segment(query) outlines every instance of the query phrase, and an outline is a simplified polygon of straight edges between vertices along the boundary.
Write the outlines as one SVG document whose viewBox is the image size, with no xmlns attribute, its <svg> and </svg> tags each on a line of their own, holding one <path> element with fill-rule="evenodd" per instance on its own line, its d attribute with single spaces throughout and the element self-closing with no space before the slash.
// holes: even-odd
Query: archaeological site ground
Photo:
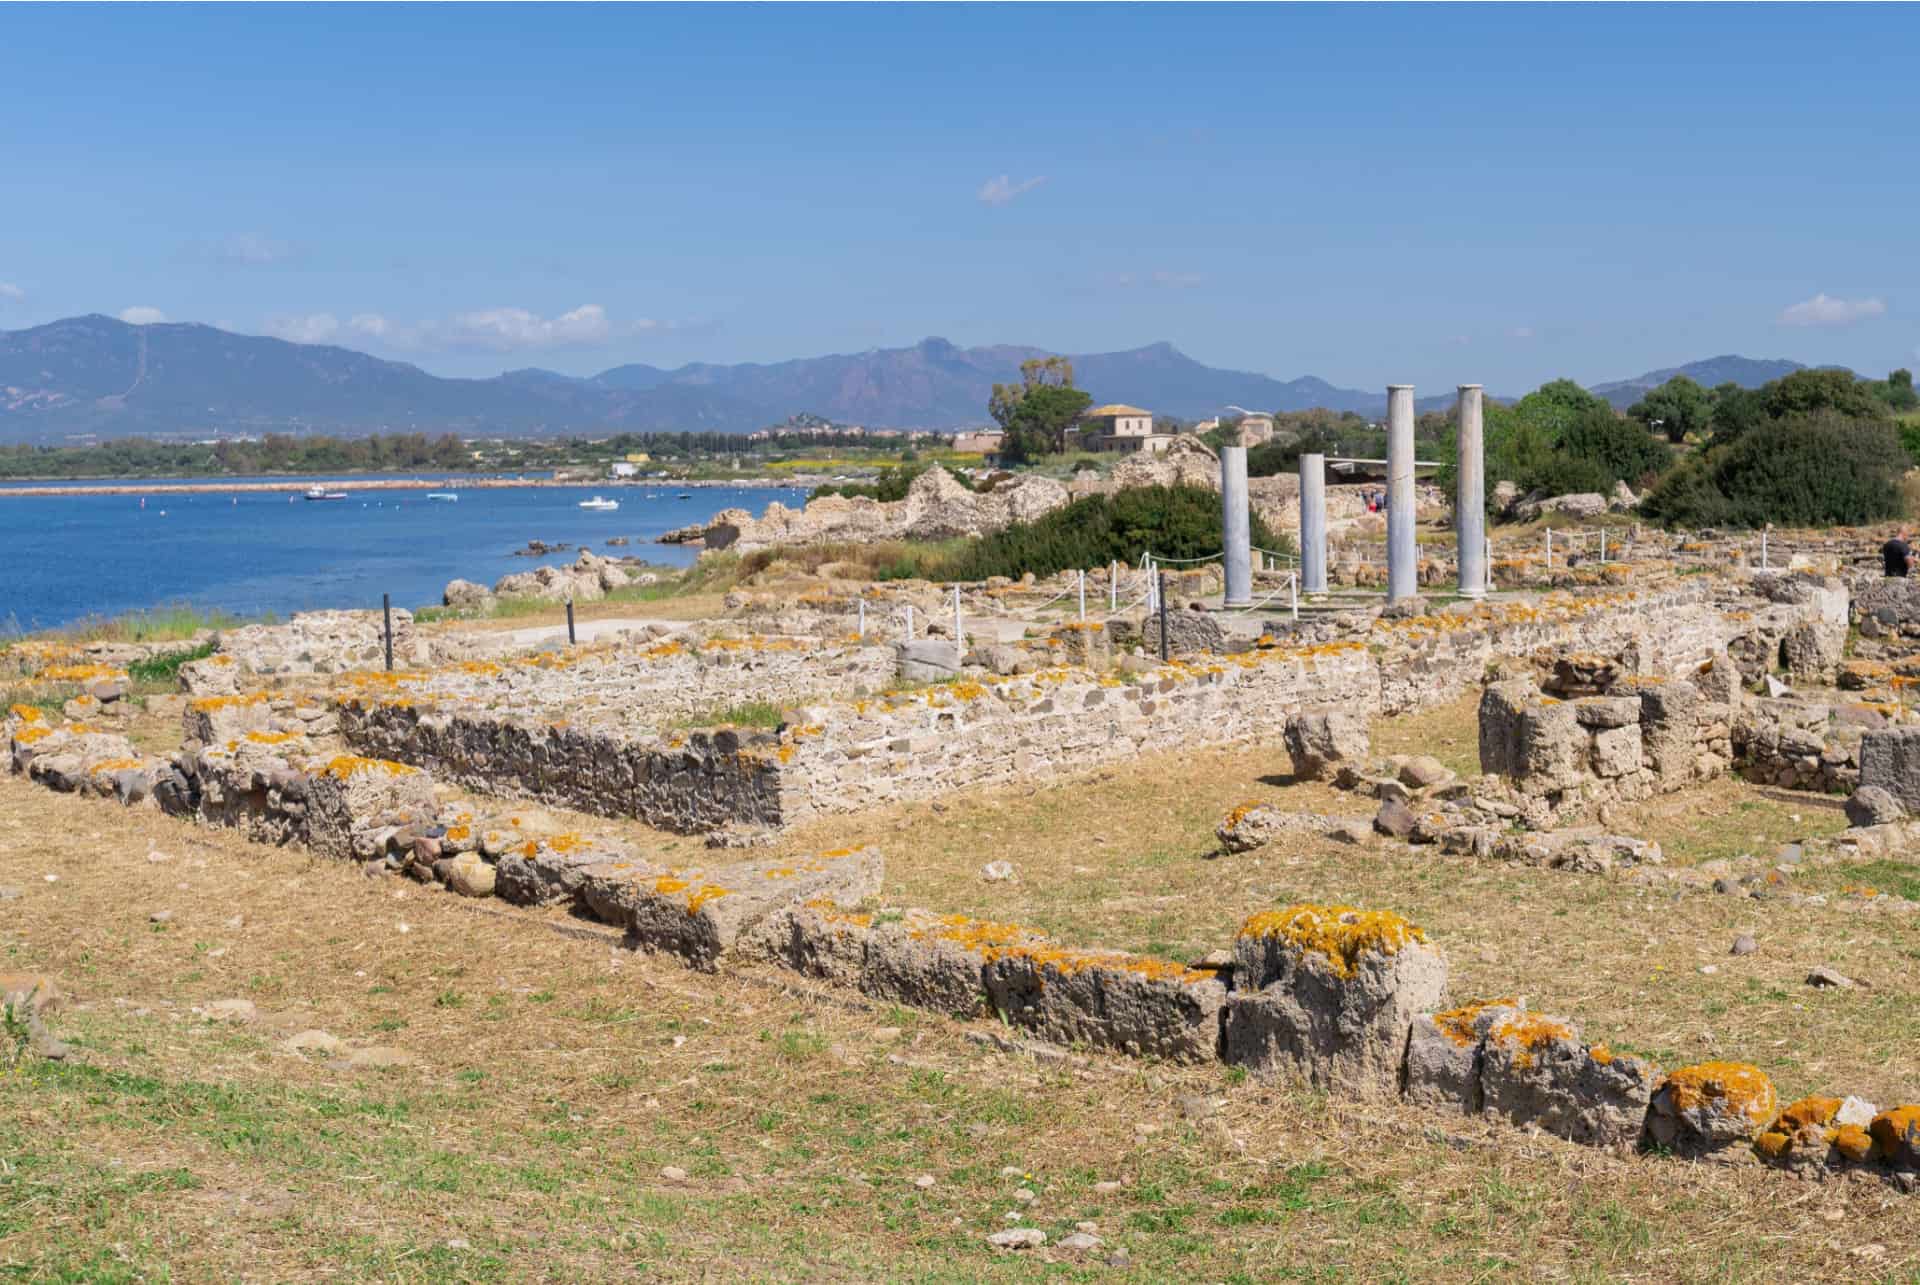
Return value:
<svg viewBox="0 0 1920 1285">
<path fill-rule="evenodd" d="M 1168 1280 L 1911 1279 L 1920 1268 L 1920 1022 L 1920 724 L 1920 592 L 1855 560 L 1866 532 L 1673 537 L 1603 513 L 1547 542 L 1537 525 L 1338 552 L 1180 568 L 1117 567 L 955 586 L 868 578 L 820 559 L 715 553 L 679 595 L 496 618 L 322 611 L 178 641 L 23 640 L 3 651 L 9 774 L 0 779 L 0 977 L 7 995 L 0 1129 L 0 1270 L 22 1279 L 1023 1278 Z M 591 554 L 559 578 L 604 575 Z"/>
</svg>

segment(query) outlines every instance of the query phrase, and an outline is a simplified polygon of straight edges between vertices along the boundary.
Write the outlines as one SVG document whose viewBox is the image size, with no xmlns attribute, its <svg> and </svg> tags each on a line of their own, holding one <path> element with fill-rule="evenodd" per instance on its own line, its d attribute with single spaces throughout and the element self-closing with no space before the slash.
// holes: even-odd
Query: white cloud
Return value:
<svg viewBox="0 0 1920 1285">
<path fill-rule="evenodd" d="M 1021 195 L 1038 187 L 1047 181 L 1046 176 L 1038 176 L 1016 183 L 1005 173 L 986 181 L 977 192 L 977 200 L 996 207 L 1006 205 Z"/>
<path fill-rule="evenodd" d="M 265 326 L 266 333 L 290 342 L 302 344 L 325 343 L 338 333 L 340 326 L 338 319 L 329 313 L 321 312 L 307 315 L 277 315 L 268 319 Z"/>
<path fill-rule="evenodd" d="M 134 325 L 147 325 L 167 322 L 167 316 L 158 308 L 143 305 L 125 308 L 118 315 L 121 321 Z"/>
<path fill-rule="evenodd" d="M 357 333 L 376 339 L 385 338 L 395 329 L 393 323 L 383 316 L 371 313 L 360 313 L 352 317 L 349 322 L 349 327 Z"/>
<path fill-rule="evenodd" d="M 504 351 L 592 345 L 604 342 L 612 332 L 604 307 L 589 303 L 553 318 L 543 318 L 525 309 L 508 307 L 456 314 L 444 329 L 444 341 L 451 346 Z"/>
<path fill-rule="evenodd" d="M 1506 334 L 1508 338 L 1518 340 L 1527 340 L 1533 338 L 1535 334 L 1534 328 L 1530 326 L 1516 326 L 1507 330 Z"/>
<path fill-rule="evenodd" d="M 1851 324 L 1864 319 L 1884 315 L 1887 309 L 1884 301 L 1876 297 L 1849 300 L 1818 293 L 1811 298 L 1794 304 L 1784 309 L 1777 318 L 1777 324 L 1789 326 L 1835 326 Z"/>
<path fill-rule="evenodd" d="M 26 295 L 25 290 L 16 284 L 5 281 L 0 281 L 0 300 L 17 301 L 25 300 Z"/>
<path fill-rule="evenodd" d="M 1152 273 L 1152 281 L 1157 286 L 1170 289 L 1186 289 L 1200 286 L 1205 279 L 1202 274 L 1190 272 L 1176 272 L 1163 270 Z"/>
</svg>

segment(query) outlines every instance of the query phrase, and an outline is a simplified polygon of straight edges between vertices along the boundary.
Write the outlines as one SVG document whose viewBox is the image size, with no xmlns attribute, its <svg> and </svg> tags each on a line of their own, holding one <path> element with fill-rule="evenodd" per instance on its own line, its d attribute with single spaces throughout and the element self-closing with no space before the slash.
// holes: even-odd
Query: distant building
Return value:
<svg viewBox="0 0 1920 1285">
<path fill-rule="evenodd" d="M 1132 452 L 1161 453 L 1168 448 L 1174 435 L 1155 433 L 1152 412 L 1124 404 L 1110 404 L 1089 409 L 1081 415 L 1083 443 L 1092 449 Z"/>
<path fill-rule="evenodd" d="M 1258 446 L 1272 440 L 1275 429 L 1273 417 L 1267 414 L 1252 414 L 1243 417 L 1239 424 L 1239 444 L 1248 447 Z"/>
<path fill-rule="evenodd" d="M 637 476 L 639 469 L 637 464 L 630 461 L 623 460 L 611 463 L 609 467 L 609 476 L 616 479 L 629 479 Z"/>
<path fill-rule="evenodd" d="M 969 430 L 957 432 L 953 440 L 953 449 L 957 452 L 966 453 L 995 454 L 1002 448 L 1006 434 L 1001 430 Z"/>
</svg>

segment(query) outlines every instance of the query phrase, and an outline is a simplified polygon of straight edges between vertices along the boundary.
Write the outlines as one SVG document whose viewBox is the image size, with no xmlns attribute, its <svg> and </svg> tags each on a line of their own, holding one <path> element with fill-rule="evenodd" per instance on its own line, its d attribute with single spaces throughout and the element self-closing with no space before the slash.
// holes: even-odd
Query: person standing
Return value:
<svg viewBox="0 0 1920 1285">
<path fill-rule="evenodd" d="M 1912 550 L 1909 540 L 1909 533 L 1901 532 L 1885 543 L 1882 548 L 1883 568 L 1885 576 L 1904 578 L 1908 576 L 1912 557 Z"/>
</svg>

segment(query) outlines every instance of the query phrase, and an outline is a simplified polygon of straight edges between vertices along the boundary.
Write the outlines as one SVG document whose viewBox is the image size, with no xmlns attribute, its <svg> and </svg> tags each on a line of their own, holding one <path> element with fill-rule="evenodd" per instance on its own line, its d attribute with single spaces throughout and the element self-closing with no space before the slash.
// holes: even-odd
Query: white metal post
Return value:
<svg viewBox="0 0 1920 1285">
<path fill-rule="evenodd" d="M 1768 528 L 1763 528 L 1761 540 L 1761 565 L 1763 570 L 1769 569 L 1768 558 L 1769 554 L 1768 543 Z"/>
<path fill-rule="evenodd" d="M 1545 532 L 1545 546 L 1546 568 L 1550 573 L 1552 566 L 1553 544 L 1551 527 L 1546 527 Z"/>
<path fill-rule="evenodd" d="M 1110 565 L 1110 612 L 1117 612 L 1118 606 L 1118 564 L 1117 560 Z"/>
<path fill-rule="evenodd" d="M 1086 618 L 1086 573 L 1081 569 L 1078 573 L 1078 603 L 1079 621 L 1084 622 Z"/>
<path fill-rule="evenodd" d="M 964 640 L 961 595 L 960 588 L 956 585 L 953 591 L 953 608 L 954 636 L 957 655 L 964 655 Z"/>
<path fill-rule="evenodd" d="M 914 625 L 914 607 L 910 604 L 905 607 L 905 636 L 907 641 L 911 641 L 913 637 Z"/>
<path fill-rule="evenodd" d="M 1606 533 L 1603 527 L 1599 533 L 1599 562 L 1604 565 L 1606 561 Z"/>
<path fill-rule="evenodd" d="M 857 597 L 857 635 L 864 639 L 866 632 L 866 611 L 863 597 Z"/>
<path fill-rule="evenodd" d="M 1297 623 L 1299 605 L 1298 594 L 1299 580 L 1298 571 L 1289 572 L 1290 607 L 1291 617 Z"/>
<path fill-rule="evenodd" d="M 1485 541 L 1486 586 L 1490 591 L 1494 586 L 1494 572 L 1490 536 Z"/>
</svg>

